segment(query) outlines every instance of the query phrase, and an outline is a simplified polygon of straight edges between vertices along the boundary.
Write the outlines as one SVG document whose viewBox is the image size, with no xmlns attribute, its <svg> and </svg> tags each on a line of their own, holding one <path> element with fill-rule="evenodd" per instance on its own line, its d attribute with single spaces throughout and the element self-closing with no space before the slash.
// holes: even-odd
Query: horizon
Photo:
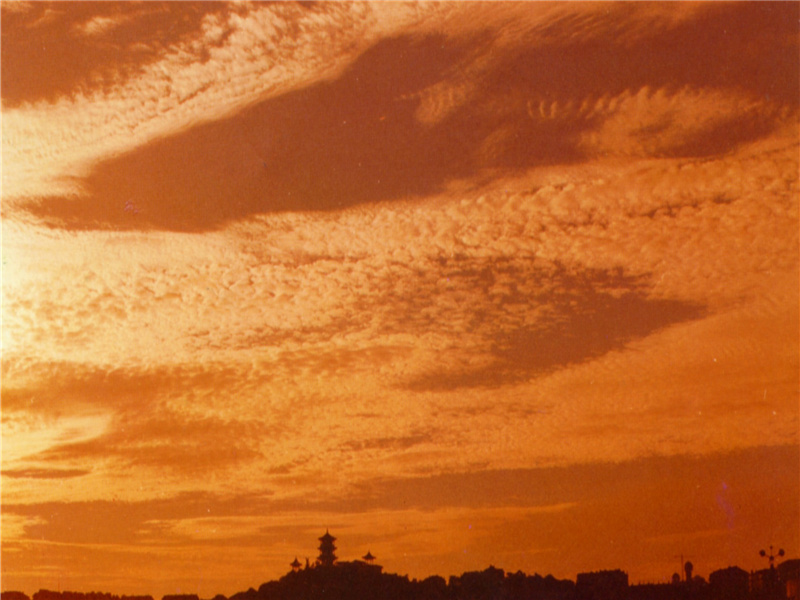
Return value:
<svg viewBox="0 0 800 600">
<path fill-rule="evenodd" d="M 367 555 L 351 559 L 345 559 L 335 556 L 333 561 L 327 565 L 321 562 L 322 554 L 317 558 L 304 557 L 305 562 L 299 561 L 297 554 L 289 565 L 289 570 L 280 575 L 260 583 L 278 582 L 288 575 L 314 569 L 331 569 L 341 565 L 351 565 L 355 563 L 377 567 L 382 574 L 405 577 L 412 581 L 420 581 L 433 577 L 442 577 L 449 586 L 453 577 L 459 578 L 467 574 L 497 569 L 503 572 L 505 576 L 521 574 L 531 577 L 553 578 L 552 573 L 526 572 L 519 570 L 513 571 L 491 564 L 481 569 L 446 575 L 433 573 L 425 577 L 411 577 L 407 574 L 391 573 L 385 570 L 368 549 Z M 709 577 L 713 572 L 734 568 L 742 568 L 738 564 L 711 570 L 704 576 L 693 569 L 695 564 L 688 561 L 679 563 L 679 568 L 670 577 L 655 581 L 629 581 L 628 586 L 667 585 L 674 585 L 676 575 L 681 583 L 687 583 L 687 563 L 691 563 L 692 580 L 696 583 L 698 577 L 705 583 L 709 583 Z M 762 549 L 759 553 L 760 558 L 768 560 L 767 566 L 761 565 L 762 568 L 746 570 L 752 575 L 758 572 L 770 572 L 774 567 L 779 569 L 782 564 L 800 562 L 800 557 L 786 557 L 785 550 L 770 546 L 769 551 Z M 580 575 L 609 572 L 622 572 L 628 577 L 627 569 L 620 567 L 606 569 L 592 570 L 576 573 L 574 577 L 559 577 L 555 580 L 576 582 Z M 127 597 L 110 590 L 93 590 L 57 590 L 39 589 L 38 592 L 45 591 L 59 593 L 93 594 L 109 594 L 119 597 Z M 256 588 L 251 582 L 248 587 L 224 596 L 229 598 Z M 168 593 L 164 596 L 184 596 L 200 595 L 190 591 Z M 2 589 L 3 593 L 11 592 L 15 593 L 20 592 L 31 598 L 35 592 L 29 594 L 26 590 L 14 590 Z M 207 599 L 221 595 L 217 593 L 204 597 Z M 159 597 L 151 594 L 139 594 L 143 596 Z M 333 551 L 338 552 L 339 548 L 334 546 Z M 324 535 L 329 535 L 327 528 Z M 334 542 L 339 538 L 333 537 Z"/>
<path fill-rule="evenodd" d="M 417 579 L 498 567 L 566 579 L 591 570 L 624 569 L 632 581 L 666 581 L 689 559 L 700 576 L 731 565 L 756 571 L 770 544 L 800 556 L 800 28 L 800 4 L 780 2 L 279 2 L 3 2 L 0 6 L 2 131 L 2 435 L 0 573 L 3 589 L 110 589 L 124 594 L 235 593 L 244 582 L 274 579 L 326 527 L 345 542 L 344 557 L 372 552 L 387 570 Z"/>
</svg>

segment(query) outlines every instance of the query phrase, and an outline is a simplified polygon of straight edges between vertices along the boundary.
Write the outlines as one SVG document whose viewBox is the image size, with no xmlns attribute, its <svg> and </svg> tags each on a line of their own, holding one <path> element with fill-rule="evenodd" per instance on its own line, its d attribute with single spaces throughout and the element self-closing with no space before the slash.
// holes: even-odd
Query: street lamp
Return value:
<svg viewBox="0 0 800 600">
<path fill-rule="evenodd" d="M 771 544 L 768 552 L 762 549 L 758 554 L 762 557 L 768 558 L 769 562 L 769 570 L 764 574 L 762 581 L 763 590 L 771 597 L 777 598 L 781 596 L 785 596 L 785 592 L 781 595 L 780 588 L 779 577 L 774 564 L 776 556 L 781 557 L 784 555 L 784 550 L 780 548 L 776 554 Z"/>
<path fill-rule="evenodd" d="M 768 557 L 770 569 L 774 569 L 774 565 L 775 555 L 773 552 L 773 547 L 771 544 L 769 548 L 769 553 L 762 549 L 758 554 L 762 557 Z M 784 556 L 785 553 L 783 549 L 779 549 L 776 556 L 781 557 Z"/>
</svg>

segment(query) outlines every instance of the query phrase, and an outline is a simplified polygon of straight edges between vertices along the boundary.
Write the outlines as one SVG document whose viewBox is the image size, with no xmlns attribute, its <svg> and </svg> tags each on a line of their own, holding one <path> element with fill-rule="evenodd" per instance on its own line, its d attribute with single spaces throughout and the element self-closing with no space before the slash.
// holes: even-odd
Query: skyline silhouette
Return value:
<svg viewBox="0 0 800 600">
<path fill-rule="evenodd" d="M 769 567 L 748 572 L 736 565 L 711 571 L 707 579 L 695 573 L 693 561 L 686 561 L 667 581 L 630 583 L 627 573 L 621 568 L 578 573 L 574 580 L 559 580 L 550 575 L 528 575 L 522 571 L 508 572 L 491 565 L 482 571 L 466 572 L 446 578 L 434 574 L 420 581 L 404 576 L 384 572 L 370 551 L 358 560 L 339 560 L 336 555 L 336 539 L 327 529 L 319 539 L 319 555 L 315 561 L 305 560 L 305 566 L 295 557 L 289 565 L 291 570 L 279 578 L 234 594 L 229 598 L 217 593 L 212 600 L 298 600 L 359 598 L 411 600 L 570 600 L 797 600 L 800 587 L 800 558 L 791 558 L 775 563 L 786 554 L 783 549 L 761 550 L 758 555 L 769 560 Z M 31 596 L 19 591 L 2 590 L 2 600 L 154 600 L 152 595 L 120 596 L 105 592 L 83 592 L 40 590 Z M 196 593 L 165 594 L 161 600 L 201 600 Z"/>
</svg>

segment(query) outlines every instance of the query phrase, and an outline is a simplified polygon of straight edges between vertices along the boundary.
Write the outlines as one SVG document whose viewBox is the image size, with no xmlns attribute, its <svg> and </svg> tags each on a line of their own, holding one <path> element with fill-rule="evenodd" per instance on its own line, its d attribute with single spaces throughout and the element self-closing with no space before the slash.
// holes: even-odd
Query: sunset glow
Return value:
<svg viewBox="0 0 800 600">
<path fill-rule="evenodd" d="M 798 207 L 800 4 L 777 3 L 391 2 L 27 2 L 2 0 L 2 590 L 102 590 L 122 594 L 232 594 L 285 574 L 293 557 L 315 556 L 318 537 L 329 528 L 345 561 L 372 552 L 386 571 L 418 578 L 496 567 L 573 579 L 581 571 L 621 568 L 635 581 L 668 581 L 687 555 L 700 576 L 733 564 L 749 570 L 766 566 L 757 551 L 773 543 L 800 556 L 800 251 Z"/>
</svg>

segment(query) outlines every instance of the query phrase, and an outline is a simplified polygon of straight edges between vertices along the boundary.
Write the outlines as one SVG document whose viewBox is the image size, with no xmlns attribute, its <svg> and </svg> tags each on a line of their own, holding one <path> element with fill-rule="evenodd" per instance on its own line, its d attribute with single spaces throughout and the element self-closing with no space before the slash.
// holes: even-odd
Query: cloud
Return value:
<svg viewBox="0 0 800 600">
<path fill-rule="evenodd" d="M 11 477 L 16 473 L 29 474 L 36 479 L 36 474 L 45 475 L 58 472 L 64 465 L 29 466 L 25 464 L 26 459 L 59 444 L 69 441 L 74 443 L 93 439 L 107 430 L 109 423 L 109 415 L 101 413 L 60 414 L 56 411 L 44 415 L 36 411 L 20 410 L 20 406 L 13 408 L 6 408 L 4 399 L 4 409 L 2 421 L 3 449 L 3 474 L 8 469 Z M 73 465 L 68 465 L 62 471 L 67 475 L 78 472 Z M 4 495 L 10 488 L 17 488 L 16 484 L 9 482 L 4 488 Z M 18 467 L 9 469 L 12 465 Z"/>
<path fill-rule="evenodd" d="M 219 389 L 230 376 L 236 377 L 230 369 L 159 369 L 148 371 L 87 369 L 76 365 L 40 365 L 15 378 L 16 388 L 5 381 L 3 431 L 5 443 L 3 475 L 15 479 L 67 478 L 92 473 L 92 480 L 114 486 L 120 472 L 134 468 L 184 479 L 192 473 L 224 472 L 260 457 L 261 437 L 280 440 L 283 409 L 277 407 L 259 420 L 253 420 L 250 410 L 238 416 L 226 411 L 223 403 L 216 403 L 216 411 L 208 412 L 202 407 L 215 405 L 215 392 L 205 401 L 200 399 L 209 391 Z M 31 487 L 10 481 L 4 484 L 4 494 L 25 498 L 35 491 Z M 125 497 L 137 497 L 143 489 L 123 485 L 119 492 Z M 99 487 L 89 487 L 76 493 L 75 497 L 104 495 Z M 194 399 L 201 402 L 194 408 L 186 404 Z M 91 470 L 74 466 L 92 464 Z"/>
<path fill-rule="evenodd" d="M 11 13 L 24 13 L 30 11 L 35 5 L 35 3 L 24 0 L 12 0 L 3 4 L 2 9 Z"/>
<path fill-rule="evenodd" d="M 44 123 L 45 113 L 11 111 L 6 129 L 15 176 L 25 178 L 27 156 L 36 159 L 36 173 L 49 172 L 45 165 L 52 160 L 64 192 L 89 196 L 66 203 L 29 178 L 27 183 L 6 181 L 7 193 L 45 198 L 33 207 L 37 215 L 76 227 L 114 226 L 204 230 L 259 212 L 300 208 L 332 209 L 372 200 L 401 198 L 435 191 L 450 179 L 472 175 L 484 168 L 521 169 L 539 165 L 583 160 L 588 147 L 603 152 L 622 134 L 631 153 L 705 155 L 722 153 L 773 130 L 783 107 L 797 107 L 791 83 L 796 74 L 784 51 L 790 37 L 779 10 L 748 6 L 681 13 L 667 27 L 641 28 L 633 39 L 599 45 L 594 37 L 620 26 L 588 9 L 582 17 L 591 24 L 585 36 L 540 35 L 541 14 L 522 21 L 526 34 L 508 38 L 500 33 L 453 30 L 447 37 L 448 11 L 421 29 L 428 37 L 405 34 L 422 16 L 409 9 L 391 30 L 386 30 L 375 5 L 360 13 L 355 5 L 322 11 L 282 6 L 205 18 L 201 38 L 210 48 L 210 60 L 198 60 L 199 46 L 186 42 L 146 71 L 149 76 L 130 81 L 124 97 L 113 93 L 83 99 L 78 105 L 115 107 L 104 127 L 88 127 L 77 105 L 50 106 L 47 112 L 47 156 L 35 153 L 36 131 L 18 129 Z M 355 34 L 370 32 L 356 51 L 337 52 L 346 42 L 331 47 L 319 37 L 330 28 Z M 68 146 L 88 149 L 92 154 L 68 156 L 52 126 L 53 118 L 70 132 Z M 306 33 L 304 56 L 296 55 L 287 23 L 295 19 Z M 727 102 L 724 120 L 708 109 L 684 109 L 689 101 L 710 107 L 718 96 L 738 98 Z M 641 133 L 678 123 L 660 145 L 642 141 Z M 628 94 L 637 100 L 623 112 L 638 125 L 624 126 L 615 108 Z M 144 172 L 150 175 L 136 186 L 123 186 L 125 198 L 119 198 L 120 183 Z M 744 40 L 761 50 L 758 66 L 743 52 Z M 434 107 L 444 101 L 446 117 L 424 116 L 433 97 Z M 644 18 L 633 9 L 619 10 L 628 22 Z M 236 117 L 204 128 L 189 128 L 227 115 Z M 130 220 L 121 207 L 138 206 L 138 220 Z M 698 27 L 706 31 L 707 49 L 694 39 Z M 665 103 L 660 96 L 678 88 L 687 90 Z M 760 32 L 776 30 L 780 43 L 765 40 Z M 233 195 L 239 202 L 219 204 L 216 199 Z M 232 78 L 225 87 L 218 81 L 221 71 Z M 102 137 L 71 142 L 88 133 Z M 680 118 L 669 114 L 680 104 Z M 135 97 L 138 105 L 121 109 Z M 382 78 L 392 64 L 392 78 Z"/>
<path fill-rule="evenodd" d="M 217 469 L 253 459 L 259 453 L 254 449 L 257 427 L 249 427 L 240 423 L 231 423 L 208 418 L 192 420 L 187 417 L 155 413 L 140 422 L 133 422 L 128 418 L 125 425 L 117 423 L 114 430 L 91 440 L 54 445 L 34 458 L 47 461 L 60 461 L 67 460 L 84 462 L 99 458 L 118 459 L 122 467 L 137 466 L 165 469 L 176 469 L 184 473 L 201 472 L 208 473 Z"/>
<path fill-rule="evenodd" d="M 613 98 L 602 98 L 594 104 L 585 103 L 580 109 L 588 111 L 587 119 L 605 113 L 601 127 L 585 135 L 581 143 L 591 152 L 604 155 L 665 156 L 700 156 L 717 154 L 768 134 L 780 120 L 778 107 L 750 97 L 710 90 L 682 90 L 674 94 L 663 88 L 654 92 L 646 87 L 633 94 L 627 91 Z M 564 110 L 554 102 L 548 107 L 541 101 L 538 110 L 540 117 L 552 119 L 561 118 L 574 119 L 582 116 L 560 114 Z"/>
<path fill-rule="evenodd" d="M 169 11 L 157 4 L 144 5 L 120 3 L 89 6 L 75 2 L 66 10 L 54 9 L 52 4 L 33 3 L 27 11 L 7 11 L 7 5 L 3 6 L 4 21 L 3 50 L 4 84 L 2 94 L 4 113 L 10 108 L 31 108 L 32 104 L 44 101 L 51 104 L 59 100 L 75 99 L 76 94 L 106 91 L 132 77 L 142 68 L 159 58 L 159 52 L 192 36 L 200 27 L 205 15 L 223 11 L 225 7 L 220 5 L 173 6 Z M 137 43 L 146 51 L 131 55 L 127 51 L 130 43 Z M 113 39 L 104 35 L 111 31 L 115 33 Z"/>
<path fill-rule="evenodd" d="M 33 91 L 33 97 L 44 96 L 48 101 L 25 102 L 4 111 L 4 197 L 13 198 L 44 196 L 53 191 L 70 195 L 82 193 L 81 179 L 96 161 L 124 152 L 158 138 L 227 115 L 265 97 L 274 96 L 316 80 L 327 79 L 347 65 L 359 48 L 375 39 L 389 23 L 372 16 L 382 10 L 378 5 L 320 5 L 310 10 L 298 4 L 280 4 L 254 7 L 211 4 L 172 6 L 168 12 L 152 12 L 153 28 L 146 19 L 136 21 L 136 28 L 126 31 L 131 43 L 141 43 L 142 37 L 135 34 L 140 26 L 151 33 L 144 36 L 157 51 L 146 54 L 122 55 L 135 63 L 123 73 L 100 74 L 101 85 L 76 86 L 87 73 L 66 72 L 71 75 L 54 90 Z M 409 5 L 385 9 L 396 18 L 390 27 L 400 29 L 419 18 L 420 8 Z M 159 32 L 185 13 L 182 27 L 167 33 L 165 46 L 161 47 Z M 82 50 L 93 63 L 100 54 L 95 47 Z M 34 48 L 17 53 L 30 62 L 38 51 Z M 25 40 L 4 36 L 4 44 L 26 44 Z M 54 38 L 67 44 L 69 36 L 56 34 Z M 19 78 L 24 79 L 24 62 L 20 62 Z M 34 85 L 26 80 L 22 84 L 23 90 Z M 121 58 L 118 50 L 111 58 Z"/>
<path fill-rule="evenodd" d="M 120 544 L 139 539 L 158 544 L 158 538 L 152 534 L 158 533 L 157 521 L 167 519 L 188 519 L 204 517 L 211 513 L 218 516 L 228 516 L 240 514 L 244 511 L 256 511 L 265 501 L 265 496 L 257 495 L 233 497 L 209 491 L 207 492 L 183 493 L 167 498 L 151 499 L 135 502 L 114 501 L 58 502 L 19 505 L 7 503 L 9 514 L 30 517 L 43 515 L 46 522 L 28 524 L 27 536 L 46 540 L 50 542 L 92 544 L 112 543 Z M 171 543 L 166 537 L 161 543 Z M 74 527 L 77 522 L 81 527 Z"/>
<path fill-rule="evenodd" d="M 465 52 L 464 45 L 443 48 L 443 39 L 432 38 L 421 41 L 404 38 L 379 42 L 356 61 L 336 83 L 324 82 L 257 105 L 232 118 L 208 124 L 142 148 L 98 167 L 86 182 L 92 197 L 67 206 L 61 200 L 39 201 L 35 212 L 80 226 L 84 223 L 118 222 L 122 227 L 156 227 L 189 231 L 206 230 L 249 214 L 288 209 L 333 209 L 359 203 L 434 191 L 448 172 L 461 170 L 455 160 L 464 151 L 436 143 L 437 136 L 428 135 L 414 119 L 415 101 L 400 98 L 434 80 Z M 137 172 L 138 186 L 126 186 L 124 200 L 113 191 L 121 180 L 129 180 Z M 139 208 L 136 215 L 128 215 L 121 207 L 130 203 Z M 399 69 L 393 62 L 398 54 L 406 58 Z M 236 202 L 218 202 L 222 197 L 236 197 Z M 74 208 L 84 214 L 70 214 Z"/>
<path fill-rule="evenodd" d="M 61 20 L 65 14 L 65 11 L 53 9 L 48 7 L 40 14 L 36 20 L 29 24 L 27 28 L 30 30 L 34 30 L 46 27 Z M 11 13 L 13 14 L 18 11 L 12 9 Z"/>
<path fill-rule="evenodd" d="M 633 544 L 649 555 L 670 557 L 689 541 L 705 558 L 699 572 L 726 561 L 746 565 L 755 560 L 732 543 L 768 531 L 794 531 L 797 496 L 793 467 L 798 461 L 798 446 L 778 446 L 704 456 L 657 457 L 611 464 L 596 463 L 560 468 L 504 470 L 448 474 L 417 478 L 379 478 L 354 484 L 346 495 L 328 499 L 312 492 L 300 501 L 276 499 L 264 493 L 234 494 L 208 490 L 140 501 L 53 502 L 22 505 L 4 502 L 4 519 L 17 519 L 24 533 L 12 541 L 18 553 L 8 554 L 4 537 L 4 560 L 13 566 L 30 558 L 32 551 L 50 557 L 56 548 L 71 545 L 89 553 L 131 557 L 140 573 L 161 568 L 189 552 L 199 560 L 222 555 L 243 570 L 214 582 L 213 594 L 224 589 L 233 594 L 244 586 L 286 573 L 292 556 L 316 555 L 316 539 L 326 526 L 338 537 L 339 555 L 346 560 L 372 550 L 386 570 L 420 577 L 479 569 L 491 564 L 512 571 L 517 569 L 574 578 L 566 563 L 579 570 L 625 567 L 633 579 L 670 575 L 672 558 L 657 559 L 648 569 L 628 567 L 624 544 Z M 725 485 L 727 500 L 738 508 L 732 528 L 716 498 Z M 120 565 L 132 563 L 118 560 L 106 568 L 106 577 L 120 577 Z M 765 522 L 761 520 L 764 501 L 777 507 Z M 193 575 L 175 563 L 175 574 L 187 580 Z M 255 547 L 259 548 L 258 566 L 247 562 Z M 578 559 L 575 563 L 564 562 L 571 553 Z M 765 474 L 770 485 L 761 487 Z M 700 531 L 717 533 L 698 537 Z"/>
<path fill-rule="evenodd" d="M 16 514 L 12 514 L 6 511 L 4 511 L 1 517 L 2 521 L 2 526 L 4 534 L 4 546 L 6 540 L 17 540 L 25 536 L 25 532 L 27 527 L 35 525 L 40 525 L 46 523 L 45 518 L 39 517 L 33 517 Z"/>
<path fill-rule="evenodd" d="M 122 15 L 115 18 L 104 16 L 96 16 L 79 25 L 76 28 L 81 34 L 89 36 L 98 36 L 106 34 L 122 25 L 128 19 Z"/>
<path fill-rule="evenodd" d="M 430 434 L 418 434 L 414 435 L 401 437 L 387 437 L 358 440 L 349 442 L 346 446 L 356 452 L 374 449 L 406 449 L 421 444 L 430 443 L 434 442 Z"/>
<path fill-rule="evenodd" d="M 8 360 L 4 362 L 3 370 L 8 382 L 4 387 L 4 409 L 10 413 L 21 411 L 31 413 L 73 415 L 99 409 L 112 409 L 121 413 L 142 412 L 162 405 L 165 400 L 180 395 L 186 387 L 211 388 L 232 383 L 239 375 L 232 366 L 209 365 L 188 367 L 172 366 L 162 366 L 151 369 L 140 369 L 120 367 L 105 368 L 72 362 L 41 362 Z"/>
<path fill-rule="evenodd" d="M 530 273 L 512 273 L 511 286 L 494 295 L 492 308 L 480 316 L 481 321 L 471 323 L 469 328 L 474 332 L 483 330 L 481 320 L 493 324 L 487 341 L 493 360 L 485 366 L 465 365 L 463 370 L 429 372 L 407 385 L 414 390 L 455 389 L 473 385 L 495 387 L 532 378 L 544 372 L 561 369 L 571 364 L 589 360 L 623 346 L 631 340 L 649 335 L 663 327 L 702 316 L 703 307 L 672 301 L 648 300 L 635 280 L 616 273 L 586 271 L 572 275 L 557 266 L 553 271 L 533 268 Z M 507 305 L 515 307 L 522 305 L 530 317 L 531 309 L 541 314 L 531 325 L 504 329 L 499 314 L 508 311 Z M 512 292 L 519 280 L 539 279 L 537 294 Z M 494 284 L 494 277 L 500 274 L 496 265 L 487 265 L 484 272 L 490 275 L 489 285 Z"/>
<path fill-rule="evenodd" d="M 407 474 L 486 465 L 563 464 L 589 454 L 615 461 L 651 453 L 700 452 L 757 445 L 765 440 L 797 440 L 789 373 L 796 373 L 797 253 L 796 203 L 797 173 L 792 133 L 752 142 L 722 157 L 556 165 L 485 182 L 458 182 L 429 199 L 365 204 L 327 213 L 282 213 L 262 215 L 210 234 L 47 230 L 17 223 L 4 226 L 4 344 L 4 408 L 93 418 L 86 434 L 97 435 L 97 423 L 114 425 L 100 441 L 72 446 L 50 438 L 29 448 L 61 447 L 42 468 L 75 468 L 84 451 L 97 459 L 108 443 L 108 459 L 179 479 L 182 460 L 194 450 L 211 455 L 212 449 L 164 434 L 160 428 L 187 418 L 198 437 L 216 443 L 208 423 L 243 438 L 240 459 L 229 452 L 213 465 L 218 478 L 237 486 L 235 472 L 258 478 L 270 473 L 285 491 L 293 480 L 311 486 L 334 465 L 340 466 L 329 484 L 335 488 L 381 469 Z M 119 430 L 139 408 L 158 410 L 157 419 L 130 424 L 141 444 Z M 96 475 L 124 494 L 126 480 L 109 469 Z M 569 344 L 584 331 L 587 347 Z M 264 436 L 239 427 L 249 420 Z M 419 435 L 434 441 L 404 446 Z M 425 426 L 444 418 L 447 427 Z M 348 430 L 335 428 L 345 418 Z"/>
<path fill-rule="evenodd" d="M 77 477 L 81 477 L 92 472 L 87 469 L 47 469 L 28 468 L 24 469 L 8 469 L 2 471 L 2 475 L 7 477 L 27 479 L 57 479 Z"/>
</svg>

